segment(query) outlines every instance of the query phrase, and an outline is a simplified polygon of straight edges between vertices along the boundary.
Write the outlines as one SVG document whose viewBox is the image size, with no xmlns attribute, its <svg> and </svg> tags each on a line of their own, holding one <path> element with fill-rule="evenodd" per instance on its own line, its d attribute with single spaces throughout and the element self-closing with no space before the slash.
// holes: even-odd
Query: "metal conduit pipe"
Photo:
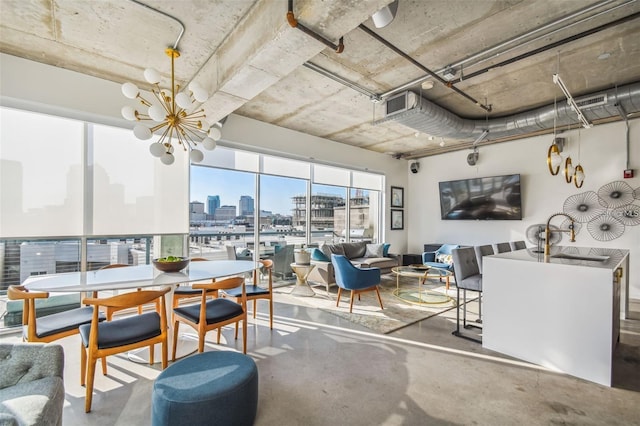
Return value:
<svg viewBox="0 0 640 426">
<path fill-rule="evenodd" d="M 556 124 L 557 128 L 578 123 L 576 113 L 565 102 L 555 108 L 552 104 L 528 111 L 504 117 L 484 119 L 465 119 L 416 94 L 417 101 L 411 109 L 374 122 L 375 125 L 390 121 L 394 121 L 412 128 L 423 133 L 438 137 L 473 140 L 482 134 L 485 130 L 489 130 L 488 139 L 495 139 L 516 136 L 522 136 L 532 133 L 553 128 L 555 111 L 557 110 Z M 610 101 L 606 104 L 582 110 L 583 114 L 591 121 L 617 116 L 619 112 L 614 103 L 620 104 L 629 113 L 635 113 L 640 111 L 640 81 L 617 88 L 589 95 L 588 97 L 606 95 Z"/>
<path fill-rule="evenodd" d="M 295 17 L 293 10 L 293 0 L 288 0 L 288 11 L 286 17 L 288 22 L 291 27 L 296 28 L 320 42 L 333 49 L 337 53 L 342 53 L 344 49 L 343 37 L 340 37 L 339 42 L 337 45 L 328 40 L 322 36 L 316 33 L 312 30 L 299 23 Z"/>
<path fill-rule="evenodd" d="M 561 24 L 569 20 L 591 11 L 612 2 L 614 0 L 606 0 L 560 18 L 549 23 L 484 50 L 476 53 L 464 59 L 454 62 L 434 72 L 440 76 L 446 70 L 451 67 L 455 68 L 469 63 L 490 53 L 508 46 L 519 41 L 527 38 L 539 32 Z M 565 26 L 549 32 L 544 33 L 534 38 L 501 51 L 492 56 L 480 60 L 469 65 L 471 66 L 478 65 L 496 56 L 503 55 L 513 50 L 571 27 L 588 21 L 594 18 L 611 12 L 630 3 L 632 3 L 637 0 L 628 0 L 627 2 L 610 8 L 593 15 L 588 16 Z M 382 99 L 412 87 L 428 79 L 430 75 L 426 75 L 408 82 L 400 86 L 378 95 Z"/>
<path fill-rule="evenodd" d="M 491 106 L 482 104 L 471 96 L 459 89 L 454 87 L 446 81 L 429 69 L 395 46 L 364 25 L 360 23 L 359 28 L 376 40 L 410 62 L 414 65 L 433 77 L 435 79 L 446 86 L 450 88 L 457 93 L 472 102 L 486 111 L 491 112 Z"/>
<path fill-rule="evenodd" d="M 619 19 L 585 31 L 550 44 L 541 47 L 501 62 L 497 63 L 485 68 L 464 76 L 465 81 L 476 76 L 483 74 L 495 68 L 499 68 L 504 66 L 527 58 L 537 54 L 563 45 L 610 28 L 622 24 L 640 17 L 640 12 L 635 13 Z M 462 81 L 461 77 L 450 81 L 450 84 L 456 84 Z"/>
</svg>

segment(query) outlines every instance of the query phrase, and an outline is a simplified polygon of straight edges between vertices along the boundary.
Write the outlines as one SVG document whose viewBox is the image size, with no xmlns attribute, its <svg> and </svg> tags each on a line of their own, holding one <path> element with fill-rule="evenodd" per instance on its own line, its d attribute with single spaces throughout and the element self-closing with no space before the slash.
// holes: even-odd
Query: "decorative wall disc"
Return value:
<svg viewBox="0 0 640 426">
<path fill-rule="evenodd" d="M 634 198 L 634 190 L 626 182 L 620 181 L 615 181 L 602 186 L 597 193 L 601 205 L 613 209 L 633 202 Z"/>
<path fill-rule="evenodd" d="M 563 211 L 573 217 L 578 222 L 585 223 L 605 213 L 605 209 L 601 204 L 598 195 L 593 191 L 587 191 L 569 197 L 564 201 Z"/>
<path fill-rule="evenodd" d="M 593 238 L 599 241 L 610 241 L 619 237 L 624 233 L 625 225 L 619 220 L 608 214 L 603 214 L 590 221 L 587 225 L 589 232 Z"/>
<path fill-rule="evenodd" d="M 639 187 L 634 190 L 634 198 L 638 200 L 640 200 L 640 187 Z"/>
<path fill-rule="evenodd" d="M 636 204 L 629 204 L 612 210 L 610 214 L 614 217 L 622 222 L 626 226 L 633 226 L 640 225 L 640 205 Z"/>
<path fill-rule="evenodd" d="M 526 237 L 530 243 L 536 245 L 545 243 L 545 224 L 535 224 L 529 226 L 526 231 Z M 550 235 L 550 239 L 549 241 L 550 245 L 556 244 L 560 242 L 562 238 L 562 234 L 560 232 L 552 232 Z M 550 225 L 550 230 L 555 230 L 556 231 L 560 228 L 554 225 Z"/>
</svg>

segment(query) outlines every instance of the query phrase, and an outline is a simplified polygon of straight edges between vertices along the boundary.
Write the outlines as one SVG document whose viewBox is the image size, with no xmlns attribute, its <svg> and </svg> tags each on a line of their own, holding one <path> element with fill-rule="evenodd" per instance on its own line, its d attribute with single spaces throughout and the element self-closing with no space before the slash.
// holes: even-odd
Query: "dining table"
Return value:
<svg viewBox="0 0 640 426">
<path fill-rule="evenodd" d="M 26 279 L 23 285 L 30 291 L 90 293 L 96 291 L 113 291 L 160 286 L 172 286 L 172 291 L 167 294 L 167 323 L 170 329 L 168 335 L 168 348 L 172 348 L 173 326 L 170 320 L 173 292 L 178 284 L 183 284 L 206 281 L 219 278 L 243 274 L 259 268 L 261 264 L 252 260 L 217 260 L 209 261 L 190 262 L 186 268 L 178 272 L 164 272 L 160 271 L 150 264 L 81 272 L 70 272 L 33 276 Z M 185 356 L 197 350 L 197 342 L 192 339 L 181 339 L 178 345 L 178 352 L 177 357 Z M 148 362 L 148 349 L 129 354 L 129 359 L 138 362 Z"/>
</svg>

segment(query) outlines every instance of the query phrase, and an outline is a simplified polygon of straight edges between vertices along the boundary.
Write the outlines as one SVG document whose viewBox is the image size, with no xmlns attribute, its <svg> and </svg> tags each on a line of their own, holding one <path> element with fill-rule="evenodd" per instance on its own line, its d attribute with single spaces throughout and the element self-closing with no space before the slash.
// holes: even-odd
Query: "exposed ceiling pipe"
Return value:
<svg viewBox="0 0 640 426">
<path fill-rule="evenodd" d="M 486 111 L 491 112 L 491 106 L 484 105 L 463 91 L 453 86 L 429 69 L 395 46 L 364 25 L 360 23 L 359 28 L 378 41 L 414 65 L 422 70 L 447 87 L 451 88 L 454 91 L 472 102 Z"/>
<path fill-rule="evenodd" d="M 539 32 L 565 23 L 567 21 L 594 10 L 614 1 L 612 0 L 606 0 L 562 17 L 556 20 L 537 28 L 488 48 L 463 59 L 450 64 L 434 72 L 440 76 L 449 68 L 456 68 L 465 65 L 480 58 L 487 57 L 471 64 L 467 66 L 474 66 L 493 58 L 507 53 L 515 49 L 520 48 L 535 41 L 548 37 L 556 32 L 563 31 L 571 27 L 588 21 L 594 18 L 611 12 L 630 3 L 637 1 L 635 0 L 629 0 L 624 3 L 610 8 L 593 15 L 591 15 L 552 31 L 544 33 L 538 36 L 504 50 L 499 50 L 520 41 L 526 39 Z M 408 82 L 400 86 L 377 95 L 382 99 L 417 85 L 429 78 L 429 74 Z M 485 57 L 493 52 L 497 52 L 491 56 Z M 469 76 L 465 75 L 465 79 Z"/>
<path fill-rule="evenodd" d="M 616 107 L 618 111 L 621 118 L 625 121 L 626 131 L 626 170 L 630 169 L 630 136 L 629 132 L 630 132 L 628 119 L 628 115 L 623 105 L 616 101 L 615 107 Z"/>
<path fill-rule="evenodd" d="M 136 0 L 130 0 L 130 1 L 155 12 L 163 15 L 173 20 L 179 24 L 181 28 L 181 30 L 173 46 L 173 50 L 179 50 L 178 47 L 180 41 L 185 31 L 185 27 L 183 23 L 177 18 L 164 12 Z"/>
<path fill-rule="evenodd" d="M 469 79 L 485 73 L 492 69 L 499 68 L 512 63 L 525 59 L 529 57 L 555 48 L 577 40 L 586 37 L 615 26 L 622 24 L 640 17 L 640 12 L 635 13 L 619 19 L 585 31 L 550 44 L 541 47 L 498 63 L 494 64 L 482 69 L 469 74 L 465 74 L 464 79 L 465 81 Z M 460 77 L 449 82 L 452 84 L 456 84 L 462 81 Z"/>
<path fill-rule="evenodd" d="M 313 63 L 309 62 L 306 62 L 302 65 L 312 70 L 343 85 L 371 98 L 377 96 L 375 93 L 368 90 L 335 74 L 330 71 L 323 68 Z"/>
<path fill-rule="evenodd" d="M 472 140 L 481 135 L 484 131 L 488 130 L 491 139 L 519 136 L 523 137 L 530 134 L 552 128 L 556 111 L 553 104 L 505 117 L 482 119 L 465 119 L 414 93 L 415 100 L 409 109 L 403 112 L 391 115 L 373 123 L 378 124 L 390 121 L 398 122 L 420 132 L 434 136 L 465 140 Z M 640 111 L 640 81 L 614 89 L 600 92 L 578 98 L 578 104 L 582 99 L 605 95 L 607 99 L 616 99 L 626 110 L 634 113 Z M 618 108 L 612 103 L 582 109 L 582 113 L 592 122 L 601 119 L 606 119 L 619 114 Z M 557 113 L 556 122 L 557 126 L 565 126 L 577 123 L 575 113 L 567 103 L 557 106 Z"/>
<path fill-rule="evenodd" d="M 298 22 L 294 15 L 293 8 L 293 0 L 288 0 L 288 10 L 286 18 L 288 22 L 291 27 L 296 28 L 320 42 L 333 49 L 337 53 L 342 53 L 344 49 L 343 37 L 340 37 L 339 42 L 337 45 L 328 40 L 322 36 L 316 33 L 312 30 L 306 27 Z"/>
</svg>

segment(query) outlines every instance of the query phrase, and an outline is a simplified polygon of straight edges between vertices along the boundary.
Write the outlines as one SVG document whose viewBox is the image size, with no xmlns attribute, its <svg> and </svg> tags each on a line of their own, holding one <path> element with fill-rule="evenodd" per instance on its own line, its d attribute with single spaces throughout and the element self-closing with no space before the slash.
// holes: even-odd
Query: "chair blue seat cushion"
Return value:
<svg viewBox="0 0 640 426">
<path fill-rule="evenodd" d="M 225 321 L 241 314 L 243 309 L 241 305 L 230 300 L 219 298 L 211 300 L 206 303 L 206 320 L 207 324 Z M 194 323 L 199 323 L 200 309 L 200 304 L 195 304 L 182 307 L 175 308 L 174 313 Z"/>
<path fill-rule="evenodd" d="M 93 313 L 93 307 L 82 307 L 38 318 L 36 325 L 36 335 L 41 338 L 58 333 L 75 329 L 84 324 L 91 324 Z M 100 322 L 106 318 L 102 311 L 99 315 Z M 27 335 L 26 325 L 24 328 L 25 337 Z"/>
<path fill-rule="evenodd" d="M 228 351 L 212 351 L 190 356 L 174 363 L 160 373 L 153 385 L 152 398 L 152 426 L 169 425 L 232 425 L 236 426 L 253 425 L 257 413 L 258 397 L 258 369 L 253 359 L 240 353 Z"/>
<path fill-rule="evenodd" d="M 423 262 L 423 264 L 428 266 L 443 269 L 450 270 L 452 269 L 452 265 L 451 264 L 435 262 Z"/>
<path fill-rule="evenodd" d="M 255 296 L 268 295 L 270 290 L 263 288 L 256 285 L 246 285 L 246 293 L 247 297 Z M 242 297 L 242 287 L 238 287 L 233 289 L 223 291 L 230 296 L 235 297 Z"/>
<path fill-rule="evenodd" d="M 193 295 L 195 296 L 201 294 L 202 290 L 200 289 L 195 289 L 190 286 L 179 286 L 175 289 L 174 293 L 176 294 L 187 295 Z"/>
<path fill-rule="evenodd" d="M 98 326 L 98 349 L 104 349 L 127 345 L 158 336 L 161 334 L 161 325 L 160 315 L 155 311 L 111 321 L 107 321 L 101 322 Z M 80 334 L 84 347 L 88 346 L 91 324 L 86 324 L 79 327 Z"/>
</svg>

